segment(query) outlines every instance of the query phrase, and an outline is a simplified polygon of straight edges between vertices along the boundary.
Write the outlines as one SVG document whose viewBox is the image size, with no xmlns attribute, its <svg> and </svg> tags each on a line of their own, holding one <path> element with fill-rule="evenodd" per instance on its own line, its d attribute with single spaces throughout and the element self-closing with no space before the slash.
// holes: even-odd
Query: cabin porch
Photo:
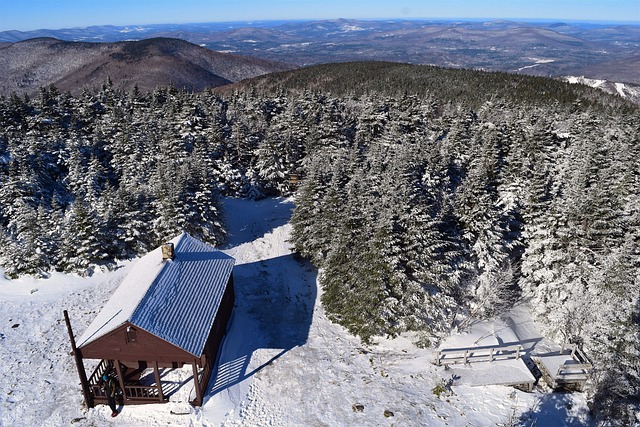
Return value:
<svg viewBox="0 0 640 427">
<path fill-rule="evenodd" d="M 193 405 L 201 405 L 201 398 L 208 381 L 207 369 L 198 367 L 195 363 L 191 366 L 176 362 L 170 365 L 160 365 L 156 362 L 149 362 L 141 361 L 137 363 L 124 362 L 113 360 L 103 359 L 94 370 L 88 380 L 91 397 L 95 404 L 107 404 L 106 395 L 102 389 L 102 376 L 105 372 L 117 380 L 122 391 L 122 395 L 118 397 L 118 404 L 130 404 L 167 403 L 170 396 L 187 383 L 193 381 L 195 372 L 197 377 L 195 383 L 201 390 L 196 391 L 196 398 L 190 398 Z"/>
</svg>

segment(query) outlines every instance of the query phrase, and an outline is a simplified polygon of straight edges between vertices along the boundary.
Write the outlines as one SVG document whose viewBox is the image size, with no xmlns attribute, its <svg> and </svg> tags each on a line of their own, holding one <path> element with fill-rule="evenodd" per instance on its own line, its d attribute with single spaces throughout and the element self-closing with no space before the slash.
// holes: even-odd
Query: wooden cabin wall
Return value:
<svg viewBox="0 0 640 427">
<path fill-rule="evenodd" d="M 136 363 L 139 361 L 158 361 L 162 366 L 171 367 L 173 362 L 191 363 L 193 360 L 193 355 L 139 328 L 127 323 L 108 334 L 81 347 L 82 354 L 84 358 L 95 359 L 110 359 Z M 135 329 L 135 343 L 128 338 L 127 329 L 129 326 Z"/>
</svg>

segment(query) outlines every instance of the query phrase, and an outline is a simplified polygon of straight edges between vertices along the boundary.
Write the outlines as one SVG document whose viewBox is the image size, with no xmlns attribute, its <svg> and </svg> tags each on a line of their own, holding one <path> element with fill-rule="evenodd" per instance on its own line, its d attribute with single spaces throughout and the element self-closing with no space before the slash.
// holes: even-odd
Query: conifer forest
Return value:
<svg viewBox="0 0 640 427">
<path fill-rule="evenodd" d="M 330 70 L 325 66 L 298 71 L 281 80 L 257 79 L 257 83 L 227 90 L 192 93 L 164 87 L 149 93 L 121 91 L 109 83 L 76 96 L 48 87 L 32 98 L 15 95 L 0 98 L 0 265 L 11 279 L 26 274 L 45 277 L 53 270 L 89 275 L 97 268 L 110 268 L 116 261 L 142 255 L 183 230 L 214 245 L 225 242 L 225 227 L 218 200 L 222 196 L 250 198 L 291 195 L 295 203 L 292 246 L 318 268 L 323 304 L 330 317 L 366 342 L 377 336 L 416 332 L 418 346 L 435 346 L 444 335 L 475 320 L 494 317 L 517 302 L 527 301 L 550 337 L 582 346 L 592 356 L 595 368 L 589 388 L 590 406 L 596 416 L 624 426 L 640 407 L 640 108 L 621 99 L 584 87 L 542 78 L 456 70 L 454 74 L 429 67 L 399 67 L 370 64 Z"/>
</svg>

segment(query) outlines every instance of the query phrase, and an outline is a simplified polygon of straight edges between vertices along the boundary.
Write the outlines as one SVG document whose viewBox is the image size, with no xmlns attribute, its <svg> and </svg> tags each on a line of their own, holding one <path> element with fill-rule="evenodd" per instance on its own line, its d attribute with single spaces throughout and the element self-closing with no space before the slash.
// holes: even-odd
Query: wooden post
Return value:
<svg viewBox="0 0 640 427">
<path fill-rule="evenodd" d="M 464 357 L 464 364 L 467 364 L 468 350 L 465 350 Z"/>
<path fill-rule="evenodd" d="M 494 348 L 491 348 L 490 351 L 490 361 L 493 361 L 494 359 Z"/>
<path fill-rule="evenodd" d="M 164 401 L 164 397 L 161 383 L 160 379 L 158 363 L 157 361 L 154 361 L 154 373 L 157 386 L 158 392 L 159 401 L 162 402 Z"/>
<path fill-rule="evenodd" d="M 195 406 L 201 406 L 203 401 L 202 391 L 200 387 L 198 376 L 198 370 L 197 363 L 195 360 L 192 365 L 193 366 L 194 386 L 195 384 L 196 395 Z"/>
<path fill-rule="evenodd" d="M 518 345 L 517 348 L 516 359 L 519 359 L 520 357 L 521 345 Z"/>
<path fill-rule="evenodd" d="M 118 360 L 114 360 L 114 363 L 118 378 L 120 387 L 122 391 L 123 395 L 123 400 L 127 400 L 128 397 L 126 392 L 124 380 L 120 366 L 120 361 Z"/>
<path fill-rule="evenodd" d="M 70 339 L 72 350 L 72 355 L 74 356 L 79 376 L 84 398 L 85 403 L 88 408 L 94 408 L 94 403 L 93 398 L 90 392 L 90 389 L 85 370 L 83 363 L 82 356 L 81 352 L 77 349 L 69 317 L 67 310 L 64 310 L 64 316 Z"/>
</svg>

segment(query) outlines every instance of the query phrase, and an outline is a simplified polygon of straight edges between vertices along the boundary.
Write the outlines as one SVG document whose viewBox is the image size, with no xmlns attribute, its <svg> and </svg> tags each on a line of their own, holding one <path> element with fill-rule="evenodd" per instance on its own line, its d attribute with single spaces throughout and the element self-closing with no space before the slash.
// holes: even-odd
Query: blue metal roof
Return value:
<svg viewBox="0 0 640 427">
<path fill-rule="evenodd" d="M 218 311 L 235 262 L 233 258 L 185 233 L 171 240 L 174 245 L 175 259 L 162 262 L 160 247 L 141 258 L 79 340 L 80 347 L 103 336 L 124 323 L 128 322 L 157 336 L 197 357 L 201 356 Z"/>
<path fill-rule="evenodd" d="M 143 297 L 131 316 L 130 322 L 135 325 L 198 357 L 202 354 L 206 341 L 211 330 L 235 262 L 233 258 L 198 240 L 187 234 L 182 234 L 175 245 L 175 259 L 168 260 Z"/>
</svg>

